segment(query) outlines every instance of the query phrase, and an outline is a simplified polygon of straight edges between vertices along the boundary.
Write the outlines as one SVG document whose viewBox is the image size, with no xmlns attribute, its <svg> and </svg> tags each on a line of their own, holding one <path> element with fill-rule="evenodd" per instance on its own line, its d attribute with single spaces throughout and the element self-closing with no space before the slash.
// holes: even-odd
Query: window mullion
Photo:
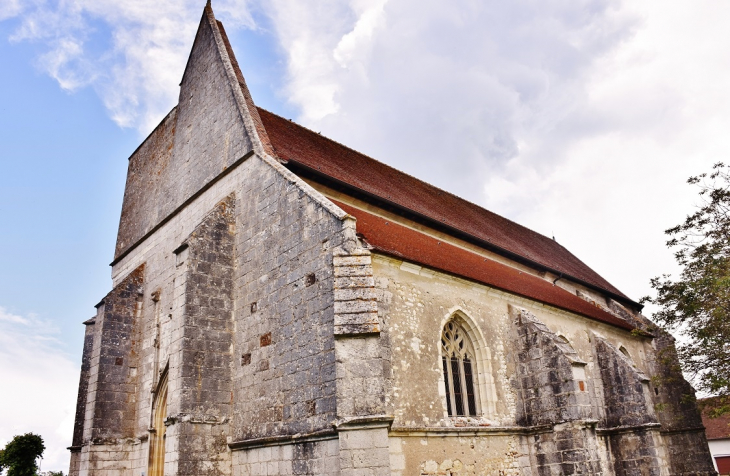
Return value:
<svg viewBox="0 0 730 476">
<path fill-rule="evenodd" d="M 461 380 L 462 394 L 462 399 L 464 411 L 465 415 L 470 415 L 470 407 L 468 399 L 467 377 L 464 366 L 464 358 L 459 358 L 460 375 L 462 376 Z"/>
<path fill-rule="evenodd" d="M 447 389 L 450 393 L 451 413 L 452 417 L 457 415 L 457 408 L 455 400 L 456 396 L 454 385 L 454 379 L 452 369 L 451 360 L 451 356 L 447 356 L 446 360 L 447 364 L 448 376 L 448 380 Z"/>
</svg>

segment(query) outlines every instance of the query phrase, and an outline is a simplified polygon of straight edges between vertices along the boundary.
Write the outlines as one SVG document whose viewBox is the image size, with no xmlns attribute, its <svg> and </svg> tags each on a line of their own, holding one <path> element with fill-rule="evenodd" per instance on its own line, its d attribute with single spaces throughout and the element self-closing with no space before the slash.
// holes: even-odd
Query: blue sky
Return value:
<svg viewBox="0 0 730 476">
<path fill-rule="evenodd" d="M 0 23 L 0 56 L 3 66 L 0 75 L 0 141 L 2 145 L 0 184 L 0 305 L 9 313 L 30 314 L 57 322 L 63 344 L 77 359 L 84 329 L 79 324 L 94 314 L 93 306 L 111 289 L 110 270 L 124 190 L 127 159 L 143 139 L 148 131 L 133 127 L 121 127 L 110 118 L 109 113 L 92 86 L 66 91 L 44 71 L 38 60 L 47 50 L 46 43 L 8 40 L 19 27 L 19 19 L 10 19 Z M 231 41 L 236 46 L 245 43 L 252 53 L 241 57 L 241 66 L 252 73 L 247 76 L 247 82 L 257 98 L 257 104 L 282 113 L 295 113 L 276 94 L 284 68 L 271 35 L 241 29 L 231 31 Z M 109 29 L 102 23 L 95 23 L 93 40 L 108 41 Z"/>
<path fill-rule="evenodd" d="M 70 419 L 74 404 L 84 327 L 81 323 L 94 314 L 94 306 L 111 288 L 109 263 L 112 259 L 124 189 L 127 159 L 147 134 L 140 126 L 120 127 L 112 118 L 96 90 L 90 86 L 66 90 L 43 67 L 39 60 L 48 50 L 48 44 L 40 41 L 10 41 L 21 25 L 21 17 L 0 21 L 0 145 L 0 329 L 22 349 L 16 351 L 12 344 L 0 347 L 0 366 L 16 367 L 9 377 L 18 387 L 5 396 L 6 405 L 0 415 L 0 445 L 19 432 L 34 431 L 44 435 L 48 448 L 43 468 L 67 471 Z M 256 53 L 242 58 L 241 65 L 255 73 L 246 78 L 260 105 L 283 113 L 291 110 L 276 97 L 283 63 L 277 59 L 276 45 L 266 33 L 240 29 L 229 32 L 234 46 L 244 42 Z M 41 404 L 52 407 L 36 421 L 27 417 L 36 398 L 29 394 L 44 392 Z M 109 42 L 110 29 L 103 23 L 96 22 L 93 41 Z M 36 373 L 38 377 L 23 383 L 21 374 Z M 37 364 L 36 359 L 53 360 L 48 368 Z"/>
<path fill-rule="evenodd" d="M 679 223 L 696 202 L 696 191 L 685 184 L 687 176 L 706 171 L 717 160 L 728 160 L 730 149 L 730 31 L 730 4 L 717 0 L 688 2 L 585 0 L 446 2 L 431 0 L 215 0 L 212 8 L 224 23 L 255 102 L 396 167 L 515 220 L 557 240 L 635 300 L 649 292 L 649 278 L 675 269 L 662 230 Z M 12 391 L 0 394 L 0 444 L 18 432 L 35 431 L 45 435 L 49 448 L 43 468 L 66 470 L 84 321 L 95 313 L 93 307 L 110 289 L 110 268 L 122 198 L 128 156 L 176 102 L 178 85 L 205 1 L 81 0 L 0 0 L 0 377 L 0 381 L 12 382 Z"/>
</svg>

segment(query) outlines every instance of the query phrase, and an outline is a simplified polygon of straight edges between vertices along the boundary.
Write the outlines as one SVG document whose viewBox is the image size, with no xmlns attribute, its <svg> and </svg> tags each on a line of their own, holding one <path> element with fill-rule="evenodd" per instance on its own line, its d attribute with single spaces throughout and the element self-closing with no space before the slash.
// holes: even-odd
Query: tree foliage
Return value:
<svg viewBox="0 0 730 476">
<path fill-rule="evenodd" d="M 36 476 L 38 468 L 36 462 L 39 457 L 41 457 L 45 449 L 42 437 L 31 433 L 25 433 L 27 434 L 15 436 L 0 452 L 0 472 L 7 469 L 7 476 Z"/>
<path fill-rule="evenodd" d="M 656 297 L 645 299 L 659 306 L 660 310 L 653 315 L 655 321 L 669 330 L 678 332 L 682 335 L 677 344 L 678 355 L 685 371 L 691 375 L 698 389 L 725 397 L 730 396 L 730 170 L 723 162 L 714 165 L 711 173 L 690 177 L 687 183 L 698 186 L 701 202 L 694 213 L 687 216 L 683 223 L 665 231 L 670 238 L 665 244 L 675 250 L 674 257 L 683 270 L 675 281 L 669 274 L 651 279 L 651 286 L 656 292 Z"/>
</svg>

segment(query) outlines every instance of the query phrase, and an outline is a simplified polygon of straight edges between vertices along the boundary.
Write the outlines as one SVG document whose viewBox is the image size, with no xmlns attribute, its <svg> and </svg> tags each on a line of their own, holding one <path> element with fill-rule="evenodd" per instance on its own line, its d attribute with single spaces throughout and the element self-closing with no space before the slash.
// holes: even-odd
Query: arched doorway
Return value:
<svg viewBox="0 0 730 476">
<path fill-rule="evenodd" d="M 158 386 L 153 406 L 152 430 L 150 436 L 148 476 L 164 476 L 165 445 L 165 436 L 166 428 L 165 421 L 167 414 L 167 372 L 165 372 Z"/>
</svg>

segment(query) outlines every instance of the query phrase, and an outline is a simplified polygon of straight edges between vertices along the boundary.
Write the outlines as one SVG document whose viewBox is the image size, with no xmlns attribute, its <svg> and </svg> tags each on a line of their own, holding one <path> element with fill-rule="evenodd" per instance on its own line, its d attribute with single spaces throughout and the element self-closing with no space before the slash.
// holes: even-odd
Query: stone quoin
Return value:
<svg viewBox="0 0 730 476">
<path fill-rule="evenodd" d="M 681 376 L 672 338 L 642 316 L 640 307 L 555 241 L 367 157 L 255 105 L 223 29 L 209 5 L 205 8 L 180 87 L 179 103 L 130 157 L 112 275 L 113 287 L 86 325 L 70 474 L 108 476 L 385 475 L 715 475 L 692 387 Z"/>
</svg>

